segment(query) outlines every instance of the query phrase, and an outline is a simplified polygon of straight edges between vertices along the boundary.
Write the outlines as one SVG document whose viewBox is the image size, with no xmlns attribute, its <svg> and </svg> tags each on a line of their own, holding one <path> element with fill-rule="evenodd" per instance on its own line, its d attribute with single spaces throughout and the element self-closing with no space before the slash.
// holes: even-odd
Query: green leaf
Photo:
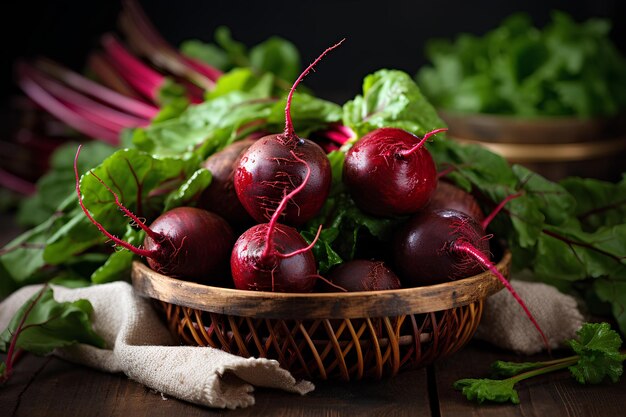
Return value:
<svg viewBox="0 0 626 417">
<path fill-rule="evenodd" d="M 540 368 L 546 366 L 541 362 L 521 362 L 523 363 L 515 362 L 500 361 L 496 361 L 491 364 L 491 370 L 494 377 L 509 377 L 517 375 L 524 372 Z"/>
<path fill-rule="evenodd" d="M 200 168 L 191 175 L 188 180 L 181 185 L 177 190 L 167 196 L 165 203 L 164 211 L 168 211 L 174 208 L 182 206 L 189 205 L 198 198 L 201 193 L 209 186 L 212 180 L 212 176 L 211 172 L 204 168 Z"/>
<path fill-rule="evenodd" d="M 295 81 L 300 72 L 300 57 L 299 52 L 295 46 L 290 42 L 280 37 L 273 36 L 252 48 L 250 52 L 250 61 L 251 67 L 259 71 L 272 73 L 284 80 L 291 82 Z"/>
<path fill-rule="evenodd" d="M 92 273 L 90 279 L 93 284 L 100 284 L 120 280 L 128 279 L 130 276 L 130 271 L 135 255 L 130 251 L 126 249 L 118 249 L 109 256 L 105 262 Z M 141 246 L 144 240 L 144 232 L 141 230 L 136 230 L 127 225 L 127 231 L 122 237 L 123 240 L 135 246 Z"/>
<path fill-rule="evenodd" d="M 613 382 L 617 382 L 623 371 L 622 363 L 624 359 L 619 351 L 622 341 L 618 333 L 611 329 L 609 323 L 585 323 L 577 333 L 579 339 L 569 341 L 569 345 L 580 357 L 578 363 L 568 368 L 580 384 L 588 383 L 595 384 L 602 382 L 607 377 Z"/>
<path fill-rule="evenodd" d="M 271 74 L 258 75 L 248 68 L 236 68 L 222 75 L 218 80 L 213 90 L 207 93 L 206 98 L 209 100 L 234 92 L 248 92 L 254 95 L 259 95 L 259 97 L 271 97 L 274 87 L 274 76 Z"/>
<path fill-rule="evenodd" d="M 612 312 L 619 326 L 621 332 L 626 335 L 626 282 L 623 275 L 614 278 L 612 279 L 606 278 L 594 280 L 592 288 L 595 293 L 600 300 L 610 303 Z"/>
<path fill-rule="evenodd" d="M 499 402 L 499 403 L 510 402 L 514 404 L 520 404 L 518 393 L 514 387 L 516 381 L 511 379 L 500 380 L 486 379 L 463 379 L 455 382 L 453 386 L 456 390 L 461 390 L 468 400 L 473 400 L 481 404 L 486 401 Z"/>
<path fill-rule="evenodd" d="M 198 40 L 192 39 L 194 40 L 187 40 L 182 43 L 179 48 L 182 53 L 187 56 L 206 63 L 223 71 L 229 70 L 232 66 L 232 65 L 229 55 L 221 48 L 214 44 L 208 44 Z"/>
<path fill-rule="evenodd" d="M 437 106 L 449 111 L 483 113 L 513 114 L 524 116 L 547 116 L 576 115 L 586 117 L 598 115 L 613 115 L 626 108 L 626 95 L 621 87 L 626 82 L 626 60 L 622 57 L 607 36 L 610 26 L 608 20 L 592 19 L 579 24 L 562 12 L 556 12 L 547 26 L 542 29 L 533 26 L 529 16 L 525 14 L 515 14 L 506 19 L 497 27 L 480 37 L 461 34 L 454 40 L 431 40 L 426 45 L 426 53 L 432 64 L 422 67 L 416 77 L 428 98 Z"/>
<path fill-rule="evenodd" d="M 43 253 L 46 242 L 52 230 L 56 219 L 51 216 L 48 220 L 36 227 L 24 233 L 6 245 L 0 258 L 0 280 L 2 283 L 0 286 L 0 297 L 5 297 L 13 290 L 17 287 L 29 284 L 35 282 L 35 275 L 45 264 L 43 257 Z"/>
<path fill-rule="evenodd" d="M 292 119 L 296 133 L 302 137 L 306 137 L 312 131 L 323 128 L 329 124 L 339 122 L 342 116 L 342 108 L 337 104 L 303 93 L 295 93 L 292 98 L 291 113 Z M 272 125 L 274 130 L 280 131 L 284 130 L 285 116 L 286 97 L 273 104 L 267 122 Z"/>
<path fill-rule="evenodd" d="M 0 334 L 0 350 L 6 352 L 11 340 L 27 310 L 31 308 L 25 320 L 22 329 L 17 338 L 16 347 L 38 355 L 44 355 L 57 348 L 64 347 L 77 343 L 83 343 L 102 348 L 105 346 L 104 340 L 96 334 L 92 327 L 90 319 L 93 309 L 88 300 L 79 300 L 72 302 L 57 302 L 53 297 L 53 290 L 48 288 L 43 293 L 37 301 L 39 294 L 35 294 L 19 309 L 9 324 L 8 328 Z"/>
<path fill-rule="evenodd" d="M 74 158 L 78 145 L 77 143 L 67 143 L 56 150 L 52 155 L 50 161 L 50 168 L 45 175 L 37 181 L 37 193 L 32 197 L 24 201 L 20 207 L 17 217 L 18 222 L 23 226 L 36 226 L 46 221 L 56 212 L 60 204 L 74 191 L 75 183 L 73 166 Z M 107 144 L 97 141 L 93 141 L 84 144 L 78 164 L 78 172 L 84 172 L 100 163 L 114 152 L 115 148 Z"/>
<path fill-rule="evenodd" d="M 575 215 L 585 226 L 588 231 L 596 230 L 602 226 L 615 226 L 624 223 L 626 216 L 626 177 L 625 175 L 619 183 L 612 183 L 589 178 L 585 179 L 581 178 L 567 178 L 561 181 L 561 185 L 574 197 L 577 203 L 576 208 Z"/>
<path fill-rule="evenodd" d="M 363 95 L 355 97 L 355 99 L 346 103 L 343 108 L 343 122 L 357 133 L 359 137 L 375 129 L 383 127 L 397 127 L 408 131 L 421 137 L 428 132 L 445 126 L 430 103 L 426 100 L 413 80 L 405 72 L 394 70 L 381 70 L 369 75 L 363 81 Z"/>
<path fill-rule="evenodd" d="M 313 253 L 318 264 L 318 270 L 320 274 L 325 274 L 334 266 L 343 262 L 342 258 L 334 251 L 331 245 L 334 240 L 339 236 L 339 230 L 335 228 L 328 228 L 322 230 L 319 238 L 313 248 Z M 309 245 L 312 242 L 317 232 L 317 228 L 313 230 L 304 230 L 300 233 Z"/>
<path fill-rule="evenodd" d="M 230 29 L 224 26 L 220 26 L 215 30 L 214 38 L 217 44 L 225 51 L 229 58 L 229 59 L 233 66 L 242 67 L 250 66 L 249 60 L 247 56 L 247 49 L 243 43 L 234 40 L 231 35 Z"/>
<path fill-rule="evenodd" d="M 233 91 L 200 104 L 191 106 L 178 117 L 140 129 L 136 129 L 133 138 L 133 142 L 136 147 L 147 152 L 164 156 L 185 156 L 201 145 L 208 154 L 237 139 L 239 129 L 250 123 L 265 119 L 269 116 L 274 101 L 266 95 L 248 92 Z"/>
</svg>

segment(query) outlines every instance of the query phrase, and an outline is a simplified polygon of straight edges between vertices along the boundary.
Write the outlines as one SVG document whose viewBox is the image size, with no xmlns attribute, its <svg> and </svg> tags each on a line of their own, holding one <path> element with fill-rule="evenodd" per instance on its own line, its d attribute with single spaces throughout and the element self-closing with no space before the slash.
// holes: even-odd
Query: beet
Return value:
<svg viewBox="0 0 626 417">
<path fill-rule="evenodd" d="M 455 210 L 424 210 L 411 218 L 397 233 L 394 239 L 394 247 L 395 265 L 404 286 L 420 286 L 440 283 L 472 276 L 486 270 L 494 274 L 513 296 L 522 308 L 541 336 L 548 351 L 550 346 L 545 335 L 525 304 L 507 280 L 497 269 L 490 259 L 488 239 L 483 226 L 467 215 Z M 498 210 L 509 200 L 516 197 L 510 197 L 500 205 Z"/>
<path fill-rule="evenodd" d="M 479 224 L 469 216 L 456 210 L 425 210 L 416 214 L 405 224 L 399 228 L 394 239 L 394 264 L 404 286 L 409 287 L 428 285 L 445 282 L 471 276 L 482 272 L 483 268 L 477 263 L 470 260 L 463 254 L 453 251 L 456 241 L 466 241 L 472 244 L 486 256 L 489 257 L 489 243 L 485 237 L 485 232 Z"/>
<path fill-rule="evenodd" d="M 340 264 L 331 271 L 328 278 L 333 284 L 342 288 L 349 292 L 364 291 L 375 291 L 397 289 L 401 287 L 400 281 L 394 272 L 393 272 L 381 261 L 357 259 Z M 330 292 L 335 292 L 338 290 L 323 282 L 322 286 L 325 291 Z"/>
<path fill-rule="evenodd" d="M 271 135 L 261 138 L 245 152 L 235 173 L 234 182 L 237 195 L 243 206 L 257 222 L 266 222 L 271 218 L 285 195 L 289 193 L 303 183 L 305 174 L 309 169 L 312 174 L 310 179 L 299 194 L 290 199 L 289 204 L 282 214 L 281 222 L 293 225 L 301 225 L 315 216 L 323 206 L 330 191 L 332 174 L 329 160 L 322 148 L 308 139 L 299 138 L 295 133 L 290 111 L 293 94 L 297 86 L 308 73 L 323 57 L 327 53 L 340 45 L 343 41 L 325 50 L 298 78 L 294 83 L 287 98 L 285 112 L 285 129 L 283 133 Z M 306 169 L 297 159 L 306 161 Z"/>
<path fill-rule="evenodd" d="M 235 288 L 245 290 L 304 293 L 312 291 L 316 283 L 316 262 L 311 250 L 303 251 L 292 256 L 285 256 L 281 254 L 298 251 L 309 246 L 296 229 L 282 224 L 276 224 L 272 239 L 275 252 L 264 258 L 263 254 L 267 241 L 267 234 L 269 225 L 265 223 L 254 226 L 242 234 L 234 245 L 231 257 L 231 267 Z"/>
<path fill-rule="evenodd" d="M 148 227 L 134 214 L 121 203 L 117 194 L 94 173 L 90 172 L 113 196 L 116 204 L 125 215 L 146 233 L 143 249 L 122 240 L 108 232 L 103 225 L 96 221 L 86 208 L 82 198 L 77 163 L 81 147 L 79 145 L 74 161 L 75 185 L 80 207 L 91 222 L 106 236 L 118 246 L 125 248 L 138 255 L 147 258 L 147 262 L 154 271 L 174 277 L 214 283 L 217 275 L 222 272 L 234 239 L 232 230 L 226 221 L 216 214 L 192 207 L 179 207 L 162 214 Z"/>
<path fill-rule="evenodd" d="M 411 133 L 395 128 L 379 128 L 362 137 L 348 152 L 345 159 L 343 171 L 343 180 L 356 204 L 362 210 L 373 215 L 385 217 L 406 215 L 414 213 L 426 205 L 435 191 L 437 180 L 437 174 L 435 164 L 430 154 L 423 146 L 426 140 L 433 135 L 448 129 L 439 129 L 428 133 L 421 139 Z"/>
<path fill-rule="evenodd" d="M 250 215 L 258 222 L 268 222 L 284 195 L 294 189 L 297 185 L 301 184 L 306 173 L 306 168 L 291 156 L 292 151 L 308 164 L 311 170 L 311 178 L 301 193 L 294 197 L 285 210 L 281 221 L 293 225 L 300 225 L 311 219 L 317 214 L 325 202 L 330 190 L 332 174 L 329 161 L 323 150 L 313 142 L 302 138 L 295 142 L 291 141 L 283 134 L 266 136 L 260 139 L 245 152 L 235 173 L 235 189 L 242 204 Z"/>
<path fill-rule="evenodd" d="M 244 139 L 233 143 L 222 150 L 210 156 L 202 166 L 212 172 L 212 180 L 210 185 L 204 191 L 201 195 L 198 202 L 198 207 L 214 212 L 226 219 L 229 223 L 237 225 L 246 224 L 252 224 L 253 220 L 248 213 L 239 200 L 235 191 L 233 178 L 235 171 L 238 166 L 243 154 L 255 141 L 254 139 Z"/>
<path fill-rule="evenodd" d="M 233 232 L 226 220 L 216 214 L 202 209 L 191 207 L 180 207 L 171 210 L 158 217 L 149 227 L 156 235 L 156 239 L 148 234 L 144 240 L 144 250 L 152 251 L 153 255 L 147 257 L 148 265 L 154 270 L 165 275 L 201 281 L 205 281 L 209 278 L 217 279 L 218 273 L 225 273 L 228 259 L 234 240 Z"/>
<path fill-rule="evenodd" d="M 435 191 L 426 209 L 433 211 L 439 209 L 450 209 L 459 211 L 471 217 L 479 223 L 482 223 L 485 217 L 477 201 L 471 194 L 456 186 L 446 181 L 439 180 Z"/>
</svg>

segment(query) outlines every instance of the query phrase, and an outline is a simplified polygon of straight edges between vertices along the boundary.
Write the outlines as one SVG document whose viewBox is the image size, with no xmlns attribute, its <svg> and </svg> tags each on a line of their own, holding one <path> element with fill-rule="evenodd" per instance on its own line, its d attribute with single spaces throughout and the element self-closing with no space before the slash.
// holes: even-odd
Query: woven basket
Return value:
<svg viewBox="0 0 626 417">
<path fill-rule="evenodd" d="M 264 357 L 278 360 L 282 367 L 303 378 L 356 380 L 392 376 L 403 370 L 419 367 L 457 351 L 469 341 L 479 324 L 484 299 L 503 288 L 497 278 L 488 272 L 460 280 L 432 286 L 372 292 L 295 294 L 247 291 L 207 286 L 168 277 L 155 272 L 140 262 L 134 262 L 132 274 L 133 285 L 138 294 L 155 299 L 171 331 L 183 344 L 209 346 L 245 357 Z M 511 254 L 507 251 L 496 267 L 508 277 Z"/>
</svg>

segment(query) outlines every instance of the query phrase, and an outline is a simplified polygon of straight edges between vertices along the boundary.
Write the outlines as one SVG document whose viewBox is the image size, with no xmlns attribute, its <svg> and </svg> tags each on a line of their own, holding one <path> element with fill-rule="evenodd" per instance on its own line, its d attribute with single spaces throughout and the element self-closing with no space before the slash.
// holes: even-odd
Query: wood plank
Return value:
<svg viewBox="0 0 626 417">
<path fill-rule="evenodd" d="M 518 389 L 521 405 L 484 404 L 480 405 L 468 401 L 451 386 L 457 379 L 489 377 L 489 365 L 496 360 L 519 361 L 535 361 L 548 359 L 547 355 L 519 356 L 507 351 L 502 351 L 483 343 L 473 342 L 461 352 L 436 364 L 435 369 L 436 386 L 439 400 L 438 404 L 441 417 L 466 416 L 490 416 L 497 417 L 520 416 L 528 417 L 533 416 L 596 416 L 600 417 L 625 415 L 626 401 L 626 378 L 622 378 L 617 384 L 605 383 L 598 385 L 580 385 L 566 371 L 537 377 L 519 384 Z M 557 352 L 554 357 L 564 357 Z"/>
<path fill-rule="evenodd" d="M 3 416 L 26 416 L 30 417 L 45 416 L 134 416 L 169 417 L 177 415 L 192 416 L 210 416 L 227 415 L 231 417 L 266 415 L 279 416 L 314 416 L 319 415 L 348 416 L 431 416 L 428 395 L 426 373 L 424 369 L 406 372 L 387 380 L 352 383 L 336 382 L 318 382 L 315 391 L 305 396 L 301 396 L 268 389 L 260 389 L 255 393 L 256 405 L 249 408 L 232 411 L 209 409 L 169 398 L 165 400 L 159 393 L 152 391 L 120 374 L 108 374 L 66 362 L 56 358 L 38 358 L 27 354 L 18 365 L 14 376 L 5 387 L 0 389 L 0 407 Z"/>
</svg>

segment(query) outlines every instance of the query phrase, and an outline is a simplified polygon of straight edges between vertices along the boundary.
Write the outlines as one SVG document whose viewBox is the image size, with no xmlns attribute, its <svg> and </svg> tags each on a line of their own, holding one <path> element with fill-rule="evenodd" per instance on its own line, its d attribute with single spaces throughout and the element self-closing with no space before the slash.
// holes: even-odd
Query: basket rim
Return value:
<svg viewBox="0 0 626 417">
<path fill-rule="evenodd" d="M 503 286 L 496 276 L 487 271 L 471 277 L 445 283 L 421 287 L 405 288 L 394 290 L 341 293 L 280 293 L 242 290 L 209 286 L 165 276 L 152 270 L 142 262 L 134 261 L 132 268 L 132 285 L 139 295 L 178 305 L 212 313 L 259 318 L 298 319 L 322 319 L 380 317 L 427 313 L 450 309 L 479 301 L 501 290 Z M 511 252 L 507 249 L 496 266 L 503 275 L 508 276 L 511 260 Z"/>
</svg>

